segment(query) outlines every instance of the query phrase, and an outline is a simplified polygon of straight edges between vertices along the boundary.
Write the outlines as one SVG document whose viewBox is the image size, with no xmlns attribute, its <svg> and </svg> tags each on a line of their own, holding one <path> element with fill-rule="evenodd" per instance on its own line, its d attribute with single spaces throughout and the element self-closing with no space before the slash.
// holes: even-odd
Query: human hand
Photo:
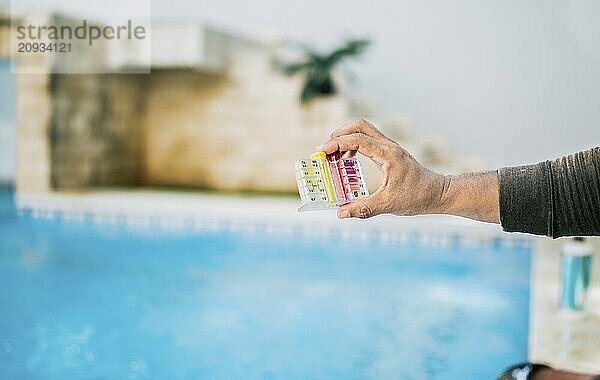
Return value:
<svg viewBox="0 0 600 380">
<path fill-rule="evenodd" d="M 433 172 L 417 162 L 413 156 L 398 144 L 384 135 L 370 123 L 362 118 L 334 130 L 330 139 L 316 150 L 331 153 L 339 151 L 351 156 L 357 151 L 371 159 L 378 167 L 380 171 L 380 181 L 379 188 L 371 195 L 340 207 L 338 211 L 338 218 L 356 217 L 361 218 L 367 218 L 384 213 L 391 213 L 397 215 L 409 215 L 426 214 L 439 212 L 445 191 L 449 185 L 450 181 L 447 177 Z"/>
</svg>

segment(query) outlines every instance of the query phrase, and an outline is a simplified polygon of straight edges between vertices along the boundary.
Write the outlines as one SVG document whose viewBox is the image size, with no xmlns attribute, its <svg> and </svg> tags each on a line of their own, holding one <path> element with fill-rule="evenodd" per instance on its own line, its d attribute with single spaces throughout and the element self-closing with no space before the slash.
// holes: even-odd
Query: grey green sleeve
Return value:
<svg viewBox="0 0 600 380">
<path fill-rule="evenodd" d="M 553 161 L 547 161 L 532 165 L 503 168 L 498 171 L 500 188 L 500 218 L 503 229 L 509 232 L 521 232 L 549 236 L 555 238 L 563 236 L 600 236 L 600 147 L 560 158 Z"/>
</svg>

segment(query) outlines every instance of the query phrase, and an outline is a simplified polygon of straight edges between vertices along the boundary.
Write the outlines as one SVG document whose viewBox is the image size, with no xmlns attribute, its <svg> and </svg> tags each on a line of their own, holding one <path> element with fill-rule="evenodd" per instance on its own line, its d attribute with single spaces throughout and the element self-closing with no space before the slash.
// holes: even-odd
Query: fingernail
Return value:
<svg viewBox="0 0 600 380">
<path fill-rule="evenodd" d="M 351 216 L 349 211 L 345 210 L 341 210 L 343 211 L 340 211 L 339 217 L 340 219 L 349 218 Z"/>
<path fill-rule="evenodd" d="M 315 147 L 315 151 L 319 152 L 322 151 L 323 151 L 323 145 L 318 145 L 320 146 Z"/>
</svg>

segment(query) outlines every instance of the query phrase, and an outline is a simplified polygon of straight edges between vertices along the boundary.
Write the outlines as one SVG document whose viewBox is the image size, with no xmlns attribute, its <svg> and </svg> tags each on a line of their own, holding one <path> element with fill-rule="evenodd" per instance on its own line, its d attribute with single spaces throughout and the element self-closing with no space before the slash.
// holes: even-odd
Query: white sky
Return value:
<svg viewBox="0 0 600 380">
<path fill-rule="evenodd" d="M 538 161 L 600 144 L 600 0 L 520 0 L 486 1 L 476 0 L 366 1 L 348 0 L 344 1 L 220 0 L 157 0 L 152 2 L 152 17 L 196 19 L 230 31 L 256 34 L 275 32 L 325 48 L 332 46 L 347 36 L 370 36 L 375 42 L 360 63 L 352 65 L 361 93 L 375 100 L 384 113 L 409 113 L 415 130 L 439 132 L 448 138 L 453 150 L 479 154 L 494 166 Z M 66 1 L 62 0 L 13 0 L 19 4 L 38 3 L 46 7 L 86 15 L 114 15 L 113 0 Z"/>
</svg>

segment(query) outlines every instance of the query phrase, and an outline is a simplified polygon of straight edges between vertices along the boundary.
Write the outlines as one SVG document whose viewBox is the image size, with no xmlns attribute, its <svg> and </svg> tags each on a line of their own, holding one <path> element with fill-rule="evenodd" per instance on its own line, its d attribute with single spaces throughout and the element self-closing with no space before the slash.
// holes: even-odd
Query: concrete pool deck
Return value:
<svg viewBox="0 0 600 380">
<path fill-rule="evenodd" d="M 391 216 L 382 216 L 367 220 L 338 220 L 334 211 L 298 213 L 299 201 L 291 197 L 237 196 L 145 190 L 113 191 L 102 190 L 78 193 L 61 192 L 35 195 L 15 195 L 17 206 L 20 211 L 35 217 L 86 220 L 101 223 L 120 223 L 133 226 L 159 226 L 163 228 L 206 230 L 228 229 L 280 234 L 300 233 L 309 236 L 340 236 L 361 239 L 375 238 L 392 242 L 416 241 L 420 244 L 441 246 L 458 243 L 469 246 L 496 244 L 510 246 L 517 244 L 533 248 L 530 307 L 529 348 L 530 360 L 570 370 L 600 373 L 600 266 L 596 262 L 591 292 L 591 309 L 583 316 L 566 316 L 557 307 L 559 283 L 559 253 L 560 241 L 505 233 L 496 225 L 476 222 L 462 218 L 442 216 L 430 216 L 399 218 Z"/>
</svg>

